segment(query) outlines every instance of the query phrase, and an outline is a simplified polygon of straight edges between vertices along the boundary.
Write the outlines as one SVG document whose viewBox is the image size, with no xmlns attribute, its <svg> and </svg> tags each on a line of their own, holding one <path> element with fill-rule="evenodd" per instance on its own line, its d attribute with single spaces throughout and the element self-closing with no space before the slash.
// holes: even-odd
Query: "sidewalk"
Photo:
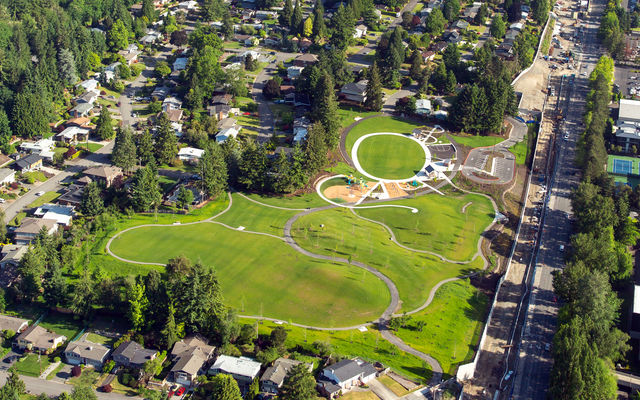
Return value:
<svg viewBox="0 0 640 400">
<path fill-rule="evenodd" d="M 60 361 L 52 363 L 42 372 L 42 374 L 40 375 L 40 379 L 46 379 L 48 375 L 56 369 L 61 363 Z"/>
</svg>

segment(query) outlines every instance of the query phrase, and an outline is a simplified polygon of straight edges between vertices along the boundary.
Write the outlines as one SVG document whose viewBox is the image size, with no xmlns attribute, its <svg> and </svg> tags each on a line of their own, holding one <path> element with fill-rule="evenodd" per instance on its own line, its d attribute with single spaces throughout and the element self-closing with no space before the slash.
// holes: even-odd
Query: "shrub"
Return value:
<svg viewBox="0 0 640 400">
<path fill-rule="evenodd" d="M 109 384 L 102 386 L 102 388 L 103 392 L 108 393 L 112 392 L 113 389 L 111 385 Z"/>
<path fill-rule="evenodd" d="M 74 377 L 79 377 L 82 373 L 82 368 L 79 366 L 74 366 L 71 371 L 71 375 Z"/>
<path fill-rule="evenodd" d="M 55 363 L 61 362 L 61 358 L 59 356 L 55 356 L 57 357 L 54 357 L 54 362 L 57 362 Z"/>
</svg>

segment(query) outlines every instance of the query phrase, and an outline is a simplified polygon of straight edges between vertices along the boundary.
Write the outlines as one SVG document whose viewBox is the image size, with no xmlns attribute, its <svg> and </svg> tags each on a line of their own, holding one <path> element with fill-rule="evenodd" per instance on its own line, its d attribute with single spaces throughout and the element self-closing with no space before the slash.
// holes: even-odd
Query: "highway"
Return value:
<svg viewBox="0 0 640 400">
<path fill-rule="evenodd" d="M 555 131 L 555 146 L 550 154 L 552 167 L 549 174 L 544 177 L 550 189 L 546 202 L 546 206 L 542 219 L 542 230 L 539 241 L 540 245 L 533 261 L 535 265 L 530 295 L 526 302 L 525 320 L 520 340 L 513 343 L 517 350 L 514 362 L 508 365 L 514 371 L 512 380 L 503 383 L 504 398 L 521 399 L 546 399 L 552 363 L 551 347 L 555 331 L 558 306 L 553 292 L 552 273 L 564 266 L 564 250 L 568 245 L 572 233 L 571 220 L 572 212 L 570 198 L 571 191 L 580 183 L 580 173 L 574 162 L 577 141 L 583 130 L 582 123 L 586 96 L 588 92 L 588 76 L 593 69 L 600 55 L 605 53 L 598 46 L 597 31 L 604 6 L 601 0 L 591 2 L 588 17 L 583 31 L 574 42 L 574 51 L 578 67 L 575 79 L 572 84 L 570 78 L 559 95 L 564 112 L 564 121 L 558 124 Z M 563 140 L 564 132 L 568 133 L 568 140 Z"/>
</svg>

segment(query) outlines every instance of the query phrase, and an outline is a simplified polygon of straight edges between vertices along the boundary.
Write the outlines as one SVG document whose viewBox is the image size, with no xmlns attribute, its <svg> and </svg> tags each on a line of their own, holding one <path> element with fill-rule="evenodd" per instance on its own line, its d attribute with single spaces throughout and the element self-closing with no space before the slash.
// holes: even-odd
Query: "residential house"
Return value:
<svg viewBox="0 0 640 400">
<path fill-rule="evenodd" d="M 265 46 L 276 47 L 280 46 L 282 42 L 281 41 L 279 38 L 275 37 L 268 37 L 264 39 L 264 44 Z"/>
<path fill-rule="evenodd" d="M 82 117 L 86 117 L 92 114 L 92 111 L 94 107 L 93 104 L 89 103 L 82 103 L 78 104 L 69 111 L 70 115 L 75 118 Z"/>
<path fill-rule="evenodd" d="M 205 150 L 189 147 L 185 147 L 180 149 L 178 153 L 178 157 L 181 161 L 189 163 L 197 163 L 202 157 L 205 151 Z"/>
<path fill-rule="evenodd" d="M 193 11 L 197 10 L 197 1 L 193 0 L 187 0 L 189 1 L 185 1 L 178 3 L 178 9 L 182 10 L 186 12 Z"/>
<path fill-rule="evenodd" d="M 301 50 L 306 51 L 313 43 L 310 39 L 306 38 L 302 38 L 299 43 L 298 45 Z"/>
<path fill-rule="evenodd" d="M 295 58 L 293 63 L 295 66 L 304 67 L 312 65 L 318 62 L 318 57 L 314 54 L 309 53 L 305 53 L 300 55 Z"/>
<path fill-rule="evenodd" d="M 90 129 L 75 126 L 71 126 L 66 128 L 55 136 L 58 141 L 63 142 L 67 144 L 75 144 L 79 142 L 87 141 L 90 131 Z"/>
<path fill-rule="evenodd" d="M 84 88 L 85 91 L 93 91 L 97 89 L 99 82 L 95 79 L 88 79 L 76 85 L 76 86 L 80 86 Z"/>
<path fill-rule="evenodd" d="M 295 65 L 287 68 L 287 77 L 290 79 L 297 79 L 301 74 L 305 67 L 299 66 L 295 66 Z"/>
<path fill-rule="evenodd" d="M 92 129 L 92 125 L 90 123 L 90 119 L 86 117 L 81 117 L 77 118 L 72 118 L 68 120 L 65 124 L 66 127 L 73 126 L 88 129 Z"/>
<path fill-rule="evenodd" d="M 22 220 L 20 225 L 14 232 L 16 244 L 30 244 L 43 229 L 50 235 L 56 232 L 58 228 L 56 220 L 26 217 Z"/>
<path fill-rule="evenodd" d="M 446 42 L 449 44 L 457 44 L 462 41 L 462 38 L 460 34 L 456 31 L 451 31 L 447 33 L 445 33 L 446 38 Z"/>
<path fill-rule="evenodd" d="M 415 113 L 419 115 L 428 115 L 431 113 L 432 109 L 431 101 L 427 99 L 417 99 L 416 102 L 416 109 Z"/>
<path fill-rule="evenodd" d="M 480 9 L 481 5 L 481 3 L 475 2 L 470 6 L 469 6 L 465 9 L 463 13 L 463 17 L 469 22 L 474 22 L 475 19 Z"/>
<path fill-rule="evenodd" d="M 355 27 L 355 31 L 352 37 L 357 39 L 365 37 L 367 33 L 367 28 L 365 25 L 361 24 Z"/>
<path fill-rule="evenodd" d="M 354 102 L 362 104 L 366 101 L 366 89 L 368 81 L 366 80 L 360 80 L 362 81 L 352 83 L 348 83 L 344 85 L 341 89 L 340 94 L 340 98 L 345 100 Z"/>
<path fill-rule="evenodd" d="M 217 128 L 220 130 L 231 128 L 239 128 L 237 121 L 233 118 L 227 118 L 220 120 L 217 124 Z"/>
<path fill-rule="evenodd" d="M 250 35 L 242 34 L 235 34 L 232 39 L 238 42 L 243 43 L 247 40 L 251 38 L 251 36 Z M 234 26 L 234 31 L 236 28 L 236 26 Z"/>
<path fill-rule="evenodd" d="M 425 63 L 427 63 L 429 61 L 430 61 L 434 60 L 436 52 L 430 50 L 422 53 L 423 61 Z"/>
<path fill-rule="evenodd" d="M 524 27 L 523 23 L 521 22 L 517 22 L 512 24 L 509 26 L 509 29 L 514 29 L 518 31 L 522 31 Z"/>
<path fill-rule="evenodd" d="M 261 368 L 261 363 L 257 362 L 252 359 L 245 357 L 235 357 L 224 355 L 220 355 L 208 371 L 209 375 L 226 374 L 231 375 L 236 381 L 241 389 L 246 389 L 258 375 Z"/>
<path fill-rule="evenodd" d="M 183 114 L 184 110 L 180 109 L 167 109 L 165 112 L 169 121 L 173 123 L 178 123 L 181 121 Z"/>
<path fill-rule="evenodd" d="M 307 93 L 295 93 L 294 96 L 294 107 L 303 107 L 303 108 L 311 106 L 311 102 L 310 97 Z"/>
<path fill-rule="evenodd" d="M 105 67 L 104 72 L 104 78 L 107 82 L 112 80 L 116 78 L 116 71 L 117 67 L 122 64 L 119 62 L 115 62 Z"/>
<path fill-rule="evenodd" d="M 114 166 L 100 166 L 86 169 L 83 173 L 94 181 L 98 182 L 102 184 L 107 188 L 111 187 L 114 182 L 123 175 L 122 169 L 118 167 Z"/>
<path fill-rule="evenodd" d="M 520 33 L 519 31 L 512 29 L 510 29 L 506 31 L 505 35 L 505 39 L 508 40 L 515 40 Z"/>
<path fill-rule="evenodd" d="M 170 97 L 166 97 L 163 101 L 162 105 L 162 109 L 165 113 L 169 110 L 177 110 L 181 109 L 182 103 L 182 101 L 181 101 L 175 97 L 171 96 Z"/>
<path fill-rule="evenodd" d="M 140 43 L 146 46 L 152 45 L 158 41 L 162 38 L 162 34 L 152 29 L 147 29 L 146 34 L 140 39 Z"/>
<path fill-rule="evenodd" d="M 193 336 L 184 339 L 176 343 L 173 348 L 171 354 L 172 361 L 175 363 L 169 372 L 168 379 L 182 385 L 189 387 L 195 380 L 198 374 L 204 366 L 209 360 L 213 354 L 215 347 L 209 345 L 201 338 L 197 336 Z"/>
<path fill-rule="evenodd" d="M 245 62 L 247 58 L 247 57 L 251 56 L 252 60 L 258 60 L 261 54 L 256 51 L 251 50 L 247 50 L 237 56 L 237 60 L 242 61 L 240 62 Z"/>
<path fill-rule="evenodd" d="M 7 185 L 15 182 L 15 174 L 17 172 L 9 168 L 0 168 L 0 185 Z"/>
<path fill-rule="evenodd" d="M 35 216 L 45 219 L 50 220 L 55 220 L 57 224 L 65 226 L 70 226 L 74 215 L 75 215 L 74 206 L 47 203 L 37 208 L 37 209 L 34 213 Z"/>
<path fill-rule="evenodd" d="M 177 57 L 173 64 L 173 71 L 178 71 L 185 70 L 188 62 L 188 58 L 186 57 L 179 57 L 178 59 Z"/>
<path fill-rule="evenodd" d="M 636 100 L 621 99 L 619 104 L 618 113 L 618 117 L 615 128 L 616 143 L 621 146 L 625 152 L 629 152 L 634 145 L 638 148 L 640 148 L 640 101 Z"/>
<path fill-rule="evenodd" d="M 0 254 L 0 268 L 4 269 L 9 266 L 18 267 L 22 258 L 27 251 L 29 246 L 27 245 L 16 245 L 10 244 L 2 247 Z M 0 329 L 3 329 L 1 324 L 0 320 Z"/>
<path fill-rule="evenodd" d="M 112 357 L 116 364 L 121 365 L 125 367 L 142 368 L 145 363 L 156 358 L 158 354 L 158 351 L 144 348 L 143 346 L 134 341 L 128 341 L 123 343 L 113 352 Z"/>
<path fill-rule="evenodd" d="M 64 205 L 68 205 L 78 207 L 81 205 L 83 196 L 84 189 L 86 185 L 80 184 L 80 180 L 85 179 L 91 181 L 91 179 L 85 176 L 77 181 L 77 182 L 68 186 L 66 192 L 61 195 L 57 200 L 59 204 Z"/>
<path fill-rule="evenodd" d="M 212 97 L 211 104 L 214 105 L 229 105 L 232 103 L 233 97 L 231 94 L 220 94 Z"/>
<path fill-rule="evenodd" d="M 318 388 L 326 395 L 333 399 L 337 395 L 346 393 L 354 387 L 367 383 L 376 377 L 377 371 L 373 365 L 357 358 L 352 360 L 348 359 L 343 360 L 324 369 L 321 374 L 318 380 Z"/>
<path fill-rule="evenodd" d="M 279 358 L 273 362 L 273 365 L 267 368 L 260 379 L 260 387 L 263 392 L 277 394 L 284 381 L 285 378 L 290 369 L 294 366 L 303 363 L 300 361 L 283 358 Z M 313 365 L 307 365 L 310 372 Z"/>
<path fill-rule="evenodd" d="M 52 151 L 55 146 L 54 140 L 50 138 L 44 138 L 34 142 L 23 142 L 20 146 L 21 151 L 26 151 L 33 154 L 40 154 L 46 152 Z"/>
<path fill-rule="evenodd" d="M 463 19 L 458 19 L 452 26 L 453 29 L 464 30 L 468 28 L 470 24 L 466 21 Z"/>
<path fill-rule="evenodd" d="M 310 121 L 305 117 L 304 117 L 294 119 L 293 128 L 293 132 L 294 136 L 293 141 L 295 143 L 299 143 L 307 138 Z"/>
<path fill-rule="evenodd" d="M 6 315 L 0 315 L 0 331 L 4 332 L 5 331 L 12 331 L 17 334 L 23 332 L 28 326 L 28 321 L 24 319 Z"/>
<path fill-rule="evenodd" d="M 436 53 L 438 53 L 444 50 L 448 45 L 446 42 L 442 41 L 438 41 L 431 46 L 431 49 Z"/>
<path fill-rule="evenodd" d="M 69 343 L 64 351 L 64 355 L 67 362 L 72 365 L 78 365 L 83 364 L 87 366 L 92 366 L 96 369 L 100 369 L 106 360 L 108 355 L 111 350 L 109 347 L 88 341 L 85 339 L 81 339 Z"/>
<path fill-rule="evenodd" d="M 42 162 L 43 158 L 37 154 L 31 154 L 27 156 L 20 159 L 14 164 L 19 171 L 24 172 L 28 172 L 38 170 L 42 167 Z"/>
<path fill-rule="evenodd" d="M 217 133 L 216 138 L 216 142 L 221 143 L 223 143 L 231 137 L 236 138 L 239 132 L 240 131 L 236 128 L 224 128 L 226 129 L 222 129 Z"/>
<path fill-rule="evenodd" d="M 255 12 L 255 18 L 263 20 L 266 19 L 274 19 L 278 17 L 278 13 L 275 11 L 267 11 L 259 10 Z"/>
<path fill-rule="evenodd" d="M 151 97 L 160 100 L 164 99 L 168 94 L 169 94 L 170 90 L 168 87 L 164 86 L 157 86 L 153 91 L 151 94 Z"/>
<path fill-rule="evenodd" d="M 68 339 L 64 336 L 51 332 L 38 325 L 32 325 L 17 336 L 13 343 L 13 347 L 18 350 L 28 350 L 42 354 L 49 354 Z"/>
<path fill-rule="evenodd" d="M 209 106 L 207 107 L 208 115 L 211 116 L 215 116 L 217 120 L 221 120 L 229 117 L 229 114 L 231 110 L 231 106 L 222 104 L 217 104 L 215 105 Z"/>
<path fill-rule="evenodd" d="M 99 95 L 100 94 L 96 91 L 92 90 L 91 91 L 87 91 L 75 99 L 76 104 L 88 103 L 89 104 L 94 104 L 97 99 L 98 99 Z"/>
</svg>

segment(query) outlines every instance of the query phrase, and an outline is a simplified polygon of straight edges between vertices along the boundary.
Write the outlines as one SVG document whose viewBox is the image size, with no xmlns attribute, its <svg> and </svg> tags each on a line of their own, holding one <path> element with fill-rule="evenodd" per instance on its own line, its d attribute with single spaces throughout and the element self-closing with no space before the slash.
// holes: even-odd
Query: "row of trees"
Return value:
<svg viewBox="0 0 640 400">
<path fill-rule="evenodd" d="M 601 20 L 598 34 L 600 39 L 611 55 L 615 58 L 622 56 L 624 49 L 624 38 L 625 34 L 630 28 L 630 19 L 629 14 L 624 8 L 620 6 L 619 2 L 613 0 L 608 2 L 607 6 Z"/>
<path fill-rule="evenodd" d="M 627 186 L 615 187 L 611 179 L 601 167 L 606 157 L 603 135 L 609 112 L 608 106 L 612 96 L 611 87 L 613 80 L 613 60 L 604 55 L 599 61 L 590 79 L 591 91 L 587 100 L 586 131 L 579 145 L 579 155 L 577 159 L 583 170 L 583 180 L 572 196 L 572 206 L 576 221 L 575 228 L 576 232 L 571 239 L 572 252 L 564 269 L 554 276 L 554 290 L 564 303 L 559 313 L 559 325 L 554 340 L 553 356 L 554 360 L 549 390 L 555 399 L 576 399 L 585 398 L 616 399 L 617 383 L 611 372 L 612 363 L 622 360 L 630 348 L 627 344 L 629 337 L 618 329 L 620 307 L 622 303 L 613 288 L 621 286 L 631 273 L 633 263 L 627 247 L 634 244 L 639 236 L 634 222 L 629 217 L 629 204 L 631 191 Z"/>
</svg>

